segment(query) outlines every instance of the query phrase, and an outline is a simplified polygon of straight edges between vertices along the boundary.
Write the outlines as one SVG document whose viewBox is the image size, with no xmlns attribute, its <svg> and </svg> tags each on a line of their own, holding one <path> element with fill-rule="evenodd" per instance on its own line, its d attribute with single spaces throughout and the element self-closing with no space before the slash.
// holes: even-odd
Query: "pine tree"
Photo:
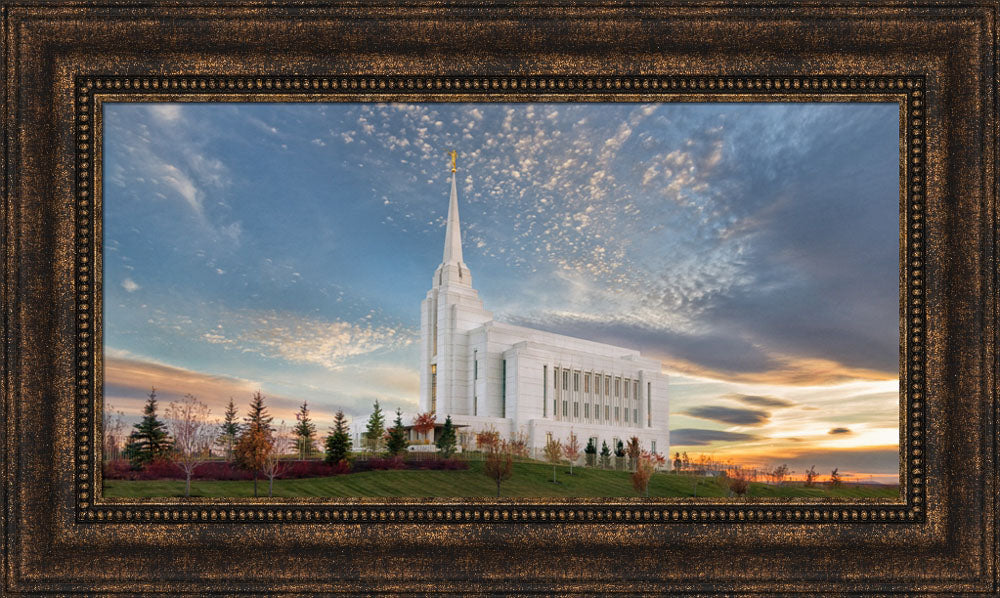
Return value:
<svg viewBox="0 0 1000 598">
<path fill-rule="evenodd" d="M 304 460 L 308 458 L 314 450 L 314 446 L 316 435 L 316 426 L 312 422 L 309 416 L 309 412 L 307 402 L 303 402 L 302 406 L 296 416 L 297 423 L 294 429 L 296 441 L 296 447 L 298 451 L 300 460 Z"/>
<path fill-rule="evenodd" d="M 456 449 L 457 442 L 456 433 L 450 415 L 448 415 L 445 422 L 441 433 L 436 441 L 436 445 L 443 458 L 450 458 Z"/>
<path fill-rule="evenodd" d="M 611 452 L 608 446 L 606 441 L 602 441 L 602 448 L 600 454 L 600 461 L 601 467 L 607 469 L 610 464 L 610 460 Z"/>
<path fill-rule="evenodd" d="M 124 452 L 134 468 L 143 468 L 155 459 L 169 456 L 171 449 L 171 442 L 164 422 L 160 421 L 157 416 L 157 404 L 155 388 L 151 388 L 144 410 L 144 415 L 141 421 L 134 425 L 135 430 L 130 435 Z"/>
<path fill-rule="evenodd" d="M 244 427 L 244 433 L 250 429 L 261 429 L 269 434 L 274 431 L 270 424 L 274 418 L 267 413 L 267 408 L 264 404 L 264 397 L 259 390 L 252 396 L 248 415 L 244 420 L 246 423 Z"/>
<path fill-rule="evenodd" d="M 368 421 L 365 434 L 365 438 L 369 449 L 373 452 L 379 452 L 385 432 L 385 418 L 377 399 L 374 404 L 374 410 Z"/>
<path fill-rule="evenodd" d="M 331 434 L 328 435 L 325 442 L 326 453 L 325 458 L 325 462 L 329 464 L 336 464 L 349 458 L 352 445 L 345 415 L 341 409 L 335 415 L 334 424 Z"/>
<path fill-rule="evenodd" d="M 237 410 L 231 397 L 224 416 L 224 420 L 220 426 L 220 433 L 217 443 L 224 447 L 227 461 L 233 460 L 233 452 L 235 444 L 240 434 L 241 427 L 237 420 Z"/>
<path fill-rule="evenodd" d="M 588 440 L 588 444 L 584 450 L 586 457 L 586 462 L 588 466 L 592 467 L 596 466 L 596 462 L 597 448 L 593 437 Z"/>
<path fill-rule="evenodd" d="M 407 432 L 403 426 L 401 410 L 397 408 L 397 416 L 392 427 L 389 431 L 389 435 L 387 443 L 387 448 L 390 455 L 395 457 L 404 453 L 409 445 L 409 441 L 407 437 Z"/>
</svg>

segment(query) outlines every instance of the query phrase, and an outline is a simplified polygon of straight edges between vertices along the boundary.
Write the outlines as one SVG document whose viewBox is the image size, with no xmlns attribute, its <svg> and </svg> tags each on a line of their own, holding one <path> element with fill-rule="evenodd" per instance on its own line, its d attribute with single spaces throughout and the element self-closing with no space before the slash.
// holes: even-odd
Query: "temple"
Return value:
<svg viewBox="0 0 1000 598">
<path fill-rule="evenodd" d="M 643 449 L 666 454 L 669 450 L 669 414 L 666 376 L 662 374 L 660 361 L 642 357 L 639 351 L 495 321 L 472 285 L 472 273 L 463 260 L 456 179 L 455 155 L 452 151 L 452 171 L 448 215 L 442 261 L 434 273 L 431 287 L 421 304 L 420 371 L 420 411 L 436 413 L 438 423 L 450 415 L 454 423 L 461 425 L 460 439 L 465 447 L 474 447 L 474 433 L 491 427 L 507 438 L 520 433 L 537 455 L 552 437 L 565 442 L 572 430 L 583 447 L 591 439 L 599 450 L 604 441 L 613 451 L 618 442 L 637 436 Z"/>
</svg>

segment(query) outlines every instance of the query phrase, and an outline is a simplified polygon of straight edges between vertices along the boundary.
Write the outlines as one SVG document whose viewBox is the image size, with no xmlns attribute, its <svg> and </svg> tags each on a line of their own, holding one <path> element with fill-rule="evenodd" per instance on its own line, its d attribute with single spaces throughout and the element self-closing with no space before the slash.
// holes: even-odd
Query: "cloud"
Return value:
<svg viewBox="0 0 1000 598">
<path fill-rule="evenodd" d="M 130 278 L 126 277 L 122 282 L 121 285 L 124 290 L 129 293 L 133 293 L 141 288 L 139 284 L 138 284 Z"/>
<path fill-rule="evenodd" d="M 770 415 L 768 411 L 725 407 L 721 406 L 699 406 L 680 413 L 691 416 L 727 424 L 750 426 L 761 425 L 768 422 Z"/>
<path fill-rule="evenodd" d="M 795 405 L 794 402 L 775 397 L 767 396 L 746 395 L 733 393 L 724 396 L 725 397 L 743 402 L 747 404 L 764 407 L 790 407 Z"/>
<path fill-rule="evenodd" d="M 849 428 L 843 427 L 836 427 L 829 430 L 828 434 L 833 435 L 839 435 L 850 434 L 853 432 Z"/>
<path fill-rule="evenodd" d="M 182 119 L 181 104 L 177 103 L 157 103 L 149 106 L 150 113 L 158 120 L 167 123 L 176 123 Z"/>
<path fill-rule="evenodd" d="M 744 433 L 730 432 L 718 430 L 687 428 L 680 428 L 682 429 L 671 430 L 670 435 L 671 447 L 678 446 L 701 446 L 708 445 L 714 442 L 730 442 L 747 441 L 756 438 L 754 435 Z"/>
</svg>

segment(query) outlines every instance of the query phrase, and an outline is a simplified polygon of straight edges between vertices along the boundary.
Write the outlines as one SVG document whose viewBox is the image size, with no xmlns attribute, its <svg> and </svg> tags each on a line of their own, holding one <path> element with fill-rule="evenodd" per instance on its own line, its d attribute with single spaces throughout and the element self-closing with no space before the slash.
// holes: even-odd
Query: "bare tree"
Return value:
<svg viewBox="0 0 1000 598">
<path fill-rule="evenodd" d="M 774 468 L 771 473 L 772 478 L 777 486 L 781 486 L 789 473 L 789 469 L 787 464 L 783 464 Z"/>
<path fill-rule="evenodd" d="M 839 468 L 834 468 L 831 472 L 830 477 L 830 481 L 829 483 L 831 487 L 838 488 L 842 485 L 842 478 L 839 472 Z"/>
<path fill-rule="evenodd" d="M 262 473 L 269 480 L 268 497 L 273 496 L 273 485 L 274 479 L 284 473 L 286 463 L 282 462 L 282 457 L 288 453 L 293 447 L 293 442 L 289 434 L 287 426 L 282 420 L 273 434 L 271 440 L 271 450 L 268 451 L 263 461 Z"/>
<path fill-rule="evenodd" d="M 170 403 L 165 412 L 166 426 L 174 440 L 173 450 L 175 462 L 186 475 L 185 496 L 190 496 L 190 482 L 195 469 L 210 457 L 210 448 L 215 438 L 215 423 L 209 422 L 210 408 L 192 395 L 187 393 L 181 400 Z"/>
<path fill-rule="evenodd" d="M 573 475 L 573 468 L 575 461 L 580 457 L 580 443 L 575 433 L 571 429 L 567 443 L 563 448 L 564 457 L 569 460 L 570 466 L 570 475 Z"/>
<path fill-rule="evenodd" d="M 103 412 L 103 425 L 102 430 L 104 438 L 104 453 L 103 457 L 104 461 L 116 460 L 120 457 L 125 435 L 126 424 L 124 420 L 124 413 L 119 410 L 115 410 L 111 404 L 105 404 Z"/>
<path fill-rule="evenodd" d="M 495 481 L 497 488 L 497 497 L 501 496 L 501 483 L 506 480 L 511 478 L 513 473 L 513 456 L 508 442 L 504 440 L 496 443 L 490 444 L 487 449 L 484 473 L 491 479 Z"/>
<path fill-rule="evenodd" d="M 805 487 L 814 487 L 818 475 L 815 470 L 815 466 L 811 466 L 805 473 L 805 481 L 804 483 Z"/>
</svg>

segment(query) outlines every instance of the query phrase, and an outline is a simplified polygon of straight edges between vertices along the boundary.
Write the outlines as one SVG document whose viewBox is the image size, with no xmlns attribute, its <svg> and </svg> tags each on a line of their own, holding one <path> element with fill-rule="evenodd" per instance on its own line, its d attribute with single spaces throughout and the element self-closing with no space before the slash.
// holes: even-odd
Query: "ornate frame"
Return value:
<svg viewBox="0 0 1000 598">
<path fill-rule="evenodd" d="M 708 5 L 527 7 L 418 3 L 361 11 L 349 4 L 171 6 L 167 2 L 88 9 L 61 2 L 22 5 L 3 1 L 4 46 L 4 380 L 4 589 L 11 592 L 151 592 L 170 582 L 170 591 L 306 591 L 335 588 L 348 592 L 462 591 L 675 592 L 957 591 L 984 594 L 998 591 L 996 384 L 996 50 L 997 2 L 924 7 L 836 5 L 806 8 L 748 4 L 730 11 Z M 100 350 L 100 178 L 100 102 L 147 100 L 204 101 L 214 99 L 246 101 L 378 100 L 677 100 L 750 99 L 898 101 L 901 115 L 901 501 L 892 502 L 484 499 L 452 500 L 106 500 L 99 493 Z M 393 572 L 365 568 L 380 557 L 397 564 Z M 687 572 L 663 569 L 671 558 L 693 563 Z M 755 53 L 738 53 L 739 39 L 755 38 Z M 503 41 L 512 32 L 528 36 L 525 48 Z M 429 35 L 429 23 L 452 36 Z M 296 39 L 297 27 L 313 34 Z"/>
</svg>

